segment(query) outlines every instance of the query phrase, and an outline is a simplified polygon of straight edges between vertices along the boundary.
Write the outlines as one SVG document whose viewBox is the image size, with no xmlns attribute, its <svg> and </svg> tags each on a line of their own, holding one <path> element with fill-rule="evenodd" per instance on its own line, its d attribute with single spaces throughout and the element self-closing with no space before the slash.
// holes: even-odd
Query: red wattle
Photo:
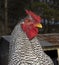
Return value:
<svg viewBox="0 0 59 65">
<path fill-rule="evenodd" d="M 38 32 L 38 28 L 34 27 L 34 25 L 32 24 L 29 26 L 28 26 L 24 24 L 21 25 L 21 26 L 23 30 L 26 34 L 29 39 L 30 40 L 34 38 L 36 35 L 37 37 Z"/>
</svg>

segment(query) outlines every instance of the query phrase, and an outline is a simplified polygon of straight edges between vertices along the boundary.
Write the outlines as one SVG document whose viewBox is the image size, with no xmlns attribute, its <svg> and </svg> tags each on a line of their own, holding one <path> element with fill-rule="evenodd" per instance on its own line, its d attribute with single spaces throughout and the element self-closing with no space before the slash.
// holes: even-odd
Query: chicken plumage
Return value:
<svg viewBox="0 0 59 65">
<path fill-rule="evenodd" d="M 12 33 L 11 32 L 11 37 L 12 37 L 10 42 L 10 46 L 8 47 L 10 47 L 9 52 L 9 61 L 8 65 L 54 65 L 54 64 L 50 57 L 46 54 L 44 52 L 40 44 L 40 42 L 38 42 L 38 40 L 36 36 L 30 40 L 29 39 L 26 33 L 25 33 L 27 29 L 24 30 L 22 27 L 22 24 L 20 23 L 18 23 L 15 27 Z M 34 28 L 38 29 L 35 27 L 34 27 Z M 33 33 L 33 32 L 32 31 L 32 33 Z"/>
</svg>

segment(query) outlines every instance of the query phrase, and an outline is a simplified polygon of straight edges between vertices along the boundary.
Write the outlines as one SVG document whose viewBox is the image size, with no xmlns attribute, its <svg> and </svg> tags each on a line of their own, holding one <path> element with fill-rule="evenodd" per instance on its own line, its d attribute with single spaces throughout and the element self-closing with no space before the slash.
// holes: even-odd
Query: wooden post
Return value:
<svg viewBox="0 0 59 65">
<path fill-rule="evenodd" d="M 8 16 L 7 11 L 7 0 L 5 0 L 5 32 L 7 35 L 8 29 L 8 17 L 7 14 Z"/>
</svg>

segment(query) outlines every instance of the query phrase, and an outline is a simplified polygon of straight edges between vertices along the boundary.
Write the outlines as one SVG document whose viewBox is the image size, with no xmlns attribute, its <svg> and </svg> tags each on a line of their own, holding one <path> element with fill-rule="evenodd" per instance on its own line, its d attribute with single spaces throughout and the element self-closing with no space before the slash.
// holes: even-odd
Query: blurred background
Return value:
<svg viewBox="0 0 59 65">
<path fill-rule="evenodd" d="M 30 9 L 31 10 L 42 17 L 42 20 L 43 28 L 38 32 L 43 33 L 56 33 L 54 32 L 59 33 L 59 29 L 58 31 L 59 27 L 59 0 L 0 0 L 0 36 L 5 35 L 9 35 L 12 31 L 14 27 L 18 22 L 19 21 L 26 16 L 25 11 L 25 9 Z"/>
</svg>

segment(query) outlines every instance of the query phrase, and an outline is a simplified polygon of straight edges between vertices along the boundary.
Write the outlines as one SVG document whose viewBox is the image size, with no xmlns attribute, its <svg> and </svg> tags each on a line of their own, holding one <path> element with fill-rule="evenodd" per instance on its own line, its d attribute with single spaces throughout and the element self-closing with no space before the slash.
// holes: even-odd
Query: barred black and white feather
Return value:
<svg viewBox="0 0 59 65">
<path fill-rule="evenodd" d="M 11 35 L 12 37 L 11 41 L 10 42 L 9 58 L 9 64 L 7 65 L 54 65 L 53 62 L 49 56 L 45 54 L 39 42 L 38 43 L 38 39 L 36 37 L 29 41 L 29 40 L 26 35 L 22 30 L 20 24 L 17 24 L 13 31 Z"/>
</svg>

